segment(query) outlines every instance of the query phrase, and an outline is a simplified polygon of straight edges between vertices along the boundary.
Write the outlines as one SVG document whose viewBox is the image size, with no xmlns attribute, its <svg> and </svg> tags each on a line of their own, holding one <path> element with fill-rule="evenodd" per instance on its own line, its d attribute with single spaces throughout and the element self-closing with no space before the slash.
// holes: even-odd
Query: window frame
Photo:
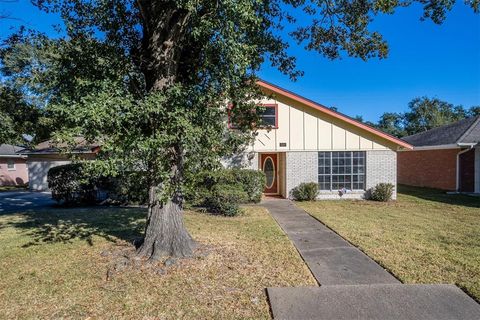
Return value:
<svg viewBox="0 0 480 320">
<path fill-rule="evenodd" d="M 16 169 L 16 165 L 15 160 L 11 159 L 7 159 L 6 161 L 7 165 L 7 170 L 10 171 L 15 171 Z M 12 165 L 12 167 L 9 166 Z"/>
<path fill-rule="evenodd" d="M 278 129 L 278 104 L 274 103 L 268 103 L 264 104 L 257 104 L 257 106 L 265 108 L 274 108 L 275 112 L 275 125 L 273 126 L 263 125 L 259 125 L 255 127 L 258 129 L 267 129 L 269 128 L 274 129 Z M 228 113 L 227 111 L 228 119 L 228 128 L 231 129 L 236 129 L 237 127 L 233 124 L 231 120 L 234 107 L 234 103 L 233 105 L 232 103 L 228 105 Z"/>
<path fill-rule="evenodd" d="M 341 183 L 338 178 L 334 181 L 333 177 L 344 177 L 349 176 L 349 187 L 343 187 L 354 192 L 362 192 L 366 191 L 367 161 L 366 151 L 319 151 L 317 157 L 318 175 L 317 179 L 318 187 L 321 192 L 331 192 L 341 190 L 339 189 L 333 189 L 333 183 Z M 334 164 L 333 166 L 334 153 L 344 153 L 343 158 L 337 157 L 337 159 L 341 160 L 349 159 L 350 161 L 348 173 L 334 173 Z M 321 154 L 328 155 L 324 160 L 328 160 L 328 166 L 324 165 L 320 165 Z M 355 173 L 354 167 L 359 168 L 359 167 L 363 168 L 363 173 L 359 174 L 358 171 Z M 355 189 L 353 184 L 363 184 L 363 189 Z M 354 163 L 354 159 L 362 159 L 363 164 L 359 165 Z M 329 184 L 329 189 L 321 189 L 325 184 Z M 361 157 L 355 157 L 355 153 L 361 153 Z M 358 177 L 363 177 L 362 182 L 359 181 Z M 325 168 L 321 174 L 320 172 L 320 168 Z M 337 169 L 340 169 L 341 165 L 336 165 Z M 327 183 L 323 177 L 328 177 Z M 349 158 L 344 156 L 349 153 Z M 320 181 L 321 176 L 323 181 L 321 183 Z M 343 165 L 343 169 L 348 168 Z M 354 177 L 358 179 L 355 181 Z M 328 170 L 328 173 L 324 172 Z"/>
</svg>

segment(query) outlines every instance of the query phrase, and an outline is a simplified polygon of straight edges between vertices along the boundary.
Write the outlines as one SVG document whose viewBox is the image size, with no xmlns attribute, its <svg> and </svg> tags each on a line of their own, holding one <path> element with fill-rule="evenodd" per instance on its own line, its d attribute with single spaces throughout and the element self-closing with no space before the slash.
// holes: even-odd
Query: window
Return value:
<svg viewBox="0 0 480 320">
<path fill-rule="evenodd" d="M 258 106 L 257 110 L 252 110 L 252 115 L 256 112 L 259 116 L 260 120 L 260 125 L 257 127 L 264 128 L 274 128 L 274 129 L 278 128 L 278 104 L 263 104 Z M 247 116 L 245 117 L 241 114 L 235 114 L 233 105 L 230 105 L 228 112 L 228 122 L 229 128 L 237 128 L 239 124 L 243 121 L 249 121 Z"/>
<path fill-rule="evenodd" d="M 10 159 L 8 159 L 7 162 L 7 169 L 10 170 L 15 170 L 15 164 L 14 160 Z"/>
<path fill-rule="evenodd" d="M 353 152 L 349 151 L 340 151 L 336 152 L 318 152 L 318 182 L 320 190 L 339 190 L 343 188 L 351 190 L 365 190 L 365 152 L 357 151 Z"/>
<path fill-rule="evenodd" d="M 277 114 L 277 105 L 275 104 L 267 104 L 265 105 L 260 105 L 258 111 L 257 111 L 260 117 L 261 121 L 260 127 L 269 127 L 276 128 L 278 127 Z"/>
</svg>

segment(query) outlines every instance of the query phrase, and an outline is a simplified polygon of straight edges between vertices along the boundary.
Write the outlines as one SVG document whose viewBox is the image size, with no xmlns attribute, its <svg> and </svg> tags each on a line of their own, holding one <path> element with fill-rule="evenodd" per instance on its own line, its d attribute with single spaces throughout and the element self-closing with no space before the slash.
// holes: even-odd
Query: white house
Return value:
<svg viewBox="0 0 480 320">
<path fill-rule="evenodd" d="M 265 108 L 261 115 L 263 123 L 268 125 L 270 129 L 259 129 L 255 142 L 251 145 L 246 154 L 232 158 L 225 162 L 226 166 L 240 166 L 263 170 L 267 177 L 266 194 L 288 197 L 292 189 L 303 182 L 315 182 L 319 184 L 320 192 L 319 198 L 362 198 L 369 189 L 382 182 L 397 184 L 397 151 L 413 147 L 408 143 L 317 103 L 265 81 L 257 81 L 267 98 L 260 102 Z M 343 188 L 347 193 L 340 195 Z"/>
</svg>

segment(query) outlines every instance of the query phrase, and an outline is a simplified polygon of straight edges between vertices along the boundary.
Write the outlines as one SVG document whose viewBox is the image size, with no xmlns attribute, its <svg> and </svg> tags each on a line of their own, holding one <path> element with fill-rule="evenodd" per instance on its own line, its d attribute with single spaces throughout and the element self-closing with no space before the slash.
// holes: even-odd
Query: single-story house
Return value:
<svg viewBox="0 0 480 320">
<path fill-rule="evenodd" d="M 36 145 L 34 148 L 22 150 L 21 153 L 27 157 L 26 161 L 28 169 L 29 189 L 32 191 L 43 191 L 48 190 L 48 184 L 47 179 L 49 168 L 70 163 L 72 162 L 66 154 L 62 152 L 61 148 L 66 146 L 59 145 L 55 145 L 49 140 Z M 89 143 L 83 138 L 79 137 L 74 140 L 76 146 L 72 152 L 73 155 L 86 159 L 93 159 L 98 151 L 99 149 L 98 145 Z"/>
<path fill-rule="evenodd" d="M 412 148 L 410 144 L 406 142 L 322 105 L 265 81 L 257 81 L 266 97 L 258 103 L 265 107 L 261 115 L 262 121 L 267 128 L 260 128 L 254 142 L 245 153 L 225 160 L 224 165 L 228 167 L 239 166 L 265 171 L 267 179 L 265 194 L 289 197 L 291 189 L 304 182 L 313 182 L 318 183 L 320 191 L 319 199 L 326 198 L 364 198 L 368 190 L 380 183 L 397 183 L 397 151 Z"/>
<path fill-rule="evenodd" d="M 439 127 L 403 138 L 406 141 L 414 146 L 414 150 L 403 151 L 398 154 L 398 179 L 399 183 L 413 186 L 428 187 L 451 191 L 471 193 L 480 193 L 480 116 L 463 119 L 455 123 Z"/>
<path fill-rule="evenodd" d="M 22 156 L 16 153 L 25 148 L 17 146 L 6 144 L 0 144 L 0 186 L 8 186 L 23 185 L 28 182 L 28 175 L 25 156 Z"/>
</svg>

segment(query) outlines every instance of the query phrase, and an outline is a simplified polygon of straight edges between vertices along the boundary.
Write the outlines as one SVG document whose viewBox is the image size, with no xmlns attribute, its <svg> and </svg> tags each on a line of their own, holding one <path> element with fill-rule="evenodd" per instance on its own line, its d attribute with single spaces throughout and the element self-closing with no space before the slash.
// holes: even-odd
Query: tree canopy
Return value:
<svg viewBox="0 0 480 320">
<path fill-rule="evenodd" d="M 480 108 L 477 106 L 473 106 L 467 109 L 460 105 L 456 106 L 450 103 L 441 100 L 437 98 L 419 97 L 409 102 L 408 107 L 409 111 L 402 113 L 395 113 L 387 112 L 382 115 L 377 123 L 373 125 L 383 131 L 398 137 L 402 137 L 429 130 L 433 128 L 452 123 L 468 117 L 480 115 Z"/>
</svg>

